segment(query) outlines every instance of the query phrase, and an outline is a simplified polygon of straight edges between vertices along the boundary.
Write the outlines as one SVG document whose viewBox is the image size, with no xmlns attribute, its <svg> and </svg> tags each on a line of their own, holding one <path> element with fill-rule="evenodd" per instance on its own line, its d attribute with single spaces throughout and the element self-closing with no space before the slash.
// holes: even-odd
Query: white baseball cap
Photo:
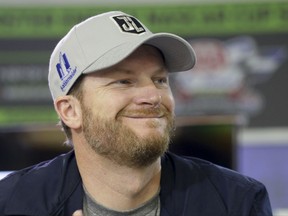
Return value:
<svg viewBox="0 0 288 216">
<path fill-rule="evenodd" d="M 119 11 L 113 11 L 94 16 L 74 26 L 62 39 L 55 48 L 50 59 L 48 80 L 51 93 L 54 100 L 60 96 L 66 95 L 81 74 L 88 74 L 115 65 L 130 55 L 136 49 L 143 44 L 151 45 L 159 49 L 163 54 L 166 67 L 169 72 L 173 72 L 184 71 L 192 69 L 196 60 L 194 51 L 192 47 L 187 41 L 176 35 L 168 33 L 152 33 L 138 20 L 134 17 Z"/>
</svg>

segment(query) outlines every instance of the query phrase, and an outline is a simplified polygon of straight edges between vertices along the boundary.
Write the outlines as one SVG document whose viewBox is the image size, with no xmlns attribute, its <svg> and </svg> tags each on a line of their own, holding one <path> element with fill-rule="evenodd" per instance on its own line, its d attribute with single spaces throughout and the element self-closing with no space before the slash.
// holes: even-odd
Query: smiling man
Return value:
<svg viewBox="0 0 288 216">
<path fill-rule="evenodd" d="M 142 168 L 155 162 L 167 149 L 169 141 L 170 135 L 173 129 L 174 112 L 174 103 L 171 91 L 169 87 L 168 74 L 164 64 L 163 59 L 159 51 L 151 46 L 142 45 L 129 56 L 119 63 L 106 69 L 101 70 L 96 73 L 87 74 L 83 79 L 81 85 L 82 96 L 78 98 L 80 102 L 82 113 L 80 125 L 83 125 L 83 136 L 76 136 L 82 139 L 78 142 L 87 142 L 97 154 L 109 159 L 117 164 L 133 168 Z M 56 100 L 56 109 L 61 111 L 61 106 L 67 104 L 67 97 L 63 97 Z M 60 111 L 58 115 L 63 115 Z M 63 119 L 68 117 L 63 116 Z"/>
<path fill-rule="evenodd" d="M 226 215 L 261 216 L 272 215 L 268 195 L 264 185 L 251 178 L 243 176 L 233 171 L 196 158 L 182 158 L 166 151 L 174 130 L 174 102 L 169 83 L 169 73 L 192 69 L 195 64 L 195 55 L 193 49 L 184 39 L 169 33 L 152 33 L 136 18 L 121 12 L 109 12 L 92 17 L 73 27 L 67 35 L 60 41 L 51 55 L 48 80 L 55 108 L 67 137 L 67 143 L 73 147 L 72 151 L 54 159 L 11 174 L 0 183 L 0 215 L 62 216 L 119 215 L 169 215 L 222 216 Z"/>
</svg>

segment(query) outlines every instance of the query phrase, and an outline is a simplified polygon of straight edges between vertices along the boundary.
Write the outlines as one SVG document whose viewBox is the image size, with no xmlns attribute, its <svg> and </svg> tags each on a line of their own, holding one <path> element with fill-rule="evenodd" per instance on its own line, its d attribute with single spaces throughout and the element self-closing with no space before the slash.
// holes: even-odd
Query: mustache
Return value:
<svg viewBox="0 0 288 216">
<path fill-rule="evenodd" d="M 173 114 L 172 112 L 168 111 L 165 107 L 161 106 L 161 107 L 144 108 L 138 109 L 125 109 L 120 111 L 117 116 L 121 116 L 138 117 L 157 117 L 172 116 Z"/>
</svg>

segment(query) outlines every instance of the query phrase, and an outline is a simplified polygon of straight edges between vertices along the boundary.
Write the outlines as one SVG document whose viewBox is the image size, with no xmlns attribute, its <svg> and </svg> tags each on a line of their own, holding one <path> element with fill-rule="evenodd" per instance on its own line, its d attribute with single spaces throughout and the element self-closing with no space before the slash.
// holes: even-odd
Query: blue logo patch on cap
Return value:
<svg viewBox="0 0 288 216">
<path fill-rule="evenodd" d="M 68 85 L 69 81 L 73 78 L 77 71 L 77 67 L 76 67 L 73 69 L 70 64 L 68 59 L 66 53 L 63 53 L 63 55 L 60 51 L 59 59 L 59 63 L 56 64 L 56 68 L 59 76 L 62 82 L 61 86 L 60 87 L 62 91 L 65 91 L 65 87 Z"/>
</svg>

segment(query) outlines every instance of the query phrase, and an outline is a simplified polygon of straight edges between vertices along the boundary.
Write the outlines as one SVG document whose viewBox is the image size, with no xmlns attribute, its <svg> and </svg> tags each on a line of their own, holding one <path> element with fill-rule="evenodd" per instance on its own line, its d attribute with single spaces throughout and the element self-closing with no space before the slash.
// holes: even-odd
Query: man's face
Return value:
<svg viewBox="0 0 288 216">
<path fill-rule="evenodd" d="M 120 165 L 131 167 L 143 167 L 149 165 L 154 162 L 167 150 L 170 139 L 170 135 L 174 128 L 174 102 L 168 80 L 168 74 L 165 68 L 162 57 L 158 50 L 150 46 L 142 46 L 126 59 L 116 65 L 104 70 L 94 73 L 88 75 L 84 78 L 82 107 L 83 127 L 83 133 L 86 140 L 96 153 L 103 156 Z"/>
</svg>

